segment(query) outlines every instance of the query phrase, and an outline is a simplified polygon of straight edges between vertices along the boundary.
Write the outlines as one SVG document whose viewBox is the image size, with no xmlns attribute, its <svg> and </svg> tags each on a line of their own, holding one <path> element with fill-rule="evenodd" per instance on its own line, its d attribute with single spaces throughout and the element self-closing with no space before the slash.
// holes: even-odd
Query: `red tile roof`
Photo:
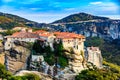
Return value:
<svg viewBox="0 0 120 80">
<path fill-rule="evenodd" d="M 86 38 L 82 35 L 73 33 L 65 32 L 54 32 L 55 36 L 58 38 L 67 38 L 65 39 L 72 38 Z"/>
<path fill-rule="evenodd" d="M 34 33 L 26 32 L 18 32 L 14 33 L 11 37 L 24 38 L 39 38 L 39 35 Z"/>
<path fill-rule="evenodd" d="M 40 33 L 46 33 L 48 31 L 42 30 L 38 30 L 32 33 L 42 34 Z"/>
<path fill-rule="evenodd" d="M 49 37 L 51 34 L 48 32 L 44 30 L 38 30 L 34 32 L 32 32 L 39 35 L 40 36 L 45 37 Z"/>
<path fill-rule="evenodd" d="M 45 33 L 47 34 L 40 34 L 38 35 L 44 37 L 48 37 L 52 34 L 48 33 Z"/>
<path fill-rule="evenodd" d="M 70 39 L 75 38 L 84 38 L 82 39 L 86 38 L 82 35 L 68 32 L 53 32 L 52 35 L 53 33 L 56 37 L 57 38 L 68 39 L 72 38 Z M 52 34 L 48 32 L 43 30 L 38 30 L 32 33 L 39 34 L 39 36 L 48 37 Z"/>
</svg>

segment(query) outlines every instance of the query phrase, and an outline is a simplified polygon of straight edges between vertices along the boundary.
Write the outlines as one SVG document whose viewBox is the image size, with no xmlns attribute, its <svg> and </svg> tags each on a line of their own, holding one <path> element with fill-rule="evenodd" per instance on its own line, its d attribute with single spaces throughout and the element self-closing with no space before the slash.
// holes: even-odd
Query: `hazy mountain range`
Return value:
<svg viewBox="0 0 120 80">
<path fill-rule="evenodd" d="M 24 26 L 40 28 L 47 28 L 51 30 L 58 31 L 67 31 L 74 32 L 76 33 L 85 35 L 88 39 L 88 41 L 86 37 L 86 41 L 90 42 L 89 39 L 89 38 L 93 37 L 103 37 L 101 38 L 106 39 L 104 43 L 100 44 L 102 45 L 100 48 L 102 52 L 103 58 L 105 58 L 107 61 L 120 65 L 120 46 L 119 48 L 120 42 L 120 20 L 113 20 L 109 18 L 105 17 L 94 16 L 90 14 L 84 13 L 73 14 L 66 17 L 62 19 L 54 21 L 54 22 L 48 24 L 44 23 L 40 23 L 29 20 L 15 15 L 3 13 L 0 13 L 0 27 L 4 29 L 10 29 L 17 26 Z M 100 43 L 99 40 L 94 39 L 96 40 L 91 39 L 91 41 Z M 93 44 L 92 46 L 94 46 Z"/>
<path fill-rule="evenodd" d="M 33 27 L 42 28 L 46 28 L 46 27 L 53 30 L 64 31 L 66 31 L 75 32 L 79 34 L 79 33 L 85 35 L 87 37 L 92 36 L 94 36 L 92 37 L 97 36 L 110 39 L 115 39 L 120 38 L 120 20 L 113 20 L 109 18 L 105 17 L 101 17 L 92 15 L 91 14 L 83 13 L 73 14 L 66 17 L 62 19 L 54 21 L 54 22 L 49 24 L 43 23 L 39 23 L 23 18 L 16 15 L 15 15 L 4 13 L 1 12 L 0 15 L 0 27 L 4 29 L 10 29 L 17 26 L 24 26 Z"/>
<path fill-rule="evenodd" d="M 19 16 L 6 13 L 4 13 L 0 12 L 0 27 L 4 29 L 8 29 L 18 26 L 25 26 L 34 27 L 38 27 L 38 28 L 43 26 L 43 24 L 46 28 L 47 24 L 43 23 L 38 23 L 24 18 L 20 17 Z"/>
</svg>

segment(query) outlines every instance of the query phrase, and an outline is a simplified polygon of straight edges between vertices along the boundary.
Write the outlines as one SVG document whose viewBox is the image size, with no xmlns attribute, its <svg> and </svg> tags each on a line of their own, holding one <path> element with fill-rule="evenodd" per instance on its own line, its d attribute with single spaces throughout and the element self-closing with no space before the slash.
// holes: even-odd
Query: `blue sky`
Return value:
<svg viewBox="0 0 120 80">
<path fill-rule="evenodd" d="M 18 15 L 22 17 L 27 18 L 27 19 L 42 23 L 42 22 L 49 23 L 62 18 L 67 16 L 71 14 L 82 12 L 90 13 L 91 14 L 100 16 L 104 16 L 109 17 L 113 19 L 120 19 L 120 4 L 119 0 L 0 0 L 0 12 L 10 13 L 13 14 Z"/>
</svg>

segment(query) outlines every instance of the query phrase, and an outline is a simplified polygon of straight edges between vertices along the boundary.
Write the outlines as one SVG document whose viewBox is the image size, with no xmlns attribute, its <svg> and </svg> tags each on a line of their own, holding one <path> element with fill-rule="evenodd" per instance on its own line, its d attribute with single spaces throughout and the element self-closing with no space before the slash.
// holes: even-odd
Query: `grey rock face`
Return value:
<svg viewBox="0 0 120 80">
<path fill-rule="evenodd" d="M 13 43 L 13 45 L 11 49 L 6 51 L 5 52 L 5 65 L 7 69 L 8 70 L 13 73 L 13 74 L 22 69 L 26 69 L 27 65 L 27 60 L 30 54 L 30 51 L 27 47 L 27 43 L 23 42 L 17 42 L 20 44 Z M 25 44 L 26 45 L 21 45 L 21 44 Z"/>
<path fill-rule="evenodd" d="M 102 57 L 101 52 L 98 47 L 87 47 L 85 54 L 85 57 L 87 61 L 88 62 L 92 63 L 94 65 L 99 68 L 102 68 L 102 59 L 103 61 Z"/>
<path fill-rule="evenodd" d="M 59 29 L 60 25 L 63 26 L 64 24 L 65 28 L 66 26 L 65 31 L 75 32 L 76 33 L 85 35 L 87 37 L 101 37 L 105 39 L 119 39 L 120 37 L 120 20 L 114 20 L 108 19 L 110 20 L 102 20 L 88 21 L 75 22 L 71 23 L 58 24 L 59 26 L 58 28 L 57 26 L 57 30 L 60 30 L 64 31 L 64 28 L 60 27 L 62 28 Z"/>
</svg>

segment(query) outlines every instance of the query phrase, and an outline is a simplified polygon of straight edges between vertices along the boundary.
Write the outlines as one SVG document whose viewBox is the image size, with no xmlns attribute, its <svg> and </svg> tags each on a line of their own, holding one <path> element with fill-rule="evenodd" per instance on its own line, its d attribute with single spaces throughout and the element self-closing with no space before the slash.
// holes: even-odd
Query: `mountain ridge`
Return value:
<svg viewBox="0 0 120 80">
<path fill-rule="evenodd" d="M 59 20 L 57 20 L 51 23 L 63 23 L 74 22 L 81 21 L 94 20 L 109 20 L 111 18 L 104 17 L 96 16 L 86 13 L 82 13 L 84 12 L 80 13 L 72 14 Z"/>
<path fill-rule="evenodd" d="M 10 14 L 8 13 L 4 13 L 0 12 L 0 16 L 4 16 L 11 19 L 16 20 L 20 22 L 25 21 L 33 22 L 33 21 L 26 19 L 17 15 Z M 34 22 L 35 22 L 35 21 L 34 20 Z"/>
<path fill-rule="evenodd" d="M 25 26 L 30 27 L 34 27 L 38 28 L 50 26 L 49 24 L 44 23 L 40 23 L 26 19 L 17 15 L 15 15 L 7 13 L 0 12 L 0 27 L 4 29 L 9 29 L 13 28 L 17 26 L 23 26 L 23 27 Z"/>
</svg>

